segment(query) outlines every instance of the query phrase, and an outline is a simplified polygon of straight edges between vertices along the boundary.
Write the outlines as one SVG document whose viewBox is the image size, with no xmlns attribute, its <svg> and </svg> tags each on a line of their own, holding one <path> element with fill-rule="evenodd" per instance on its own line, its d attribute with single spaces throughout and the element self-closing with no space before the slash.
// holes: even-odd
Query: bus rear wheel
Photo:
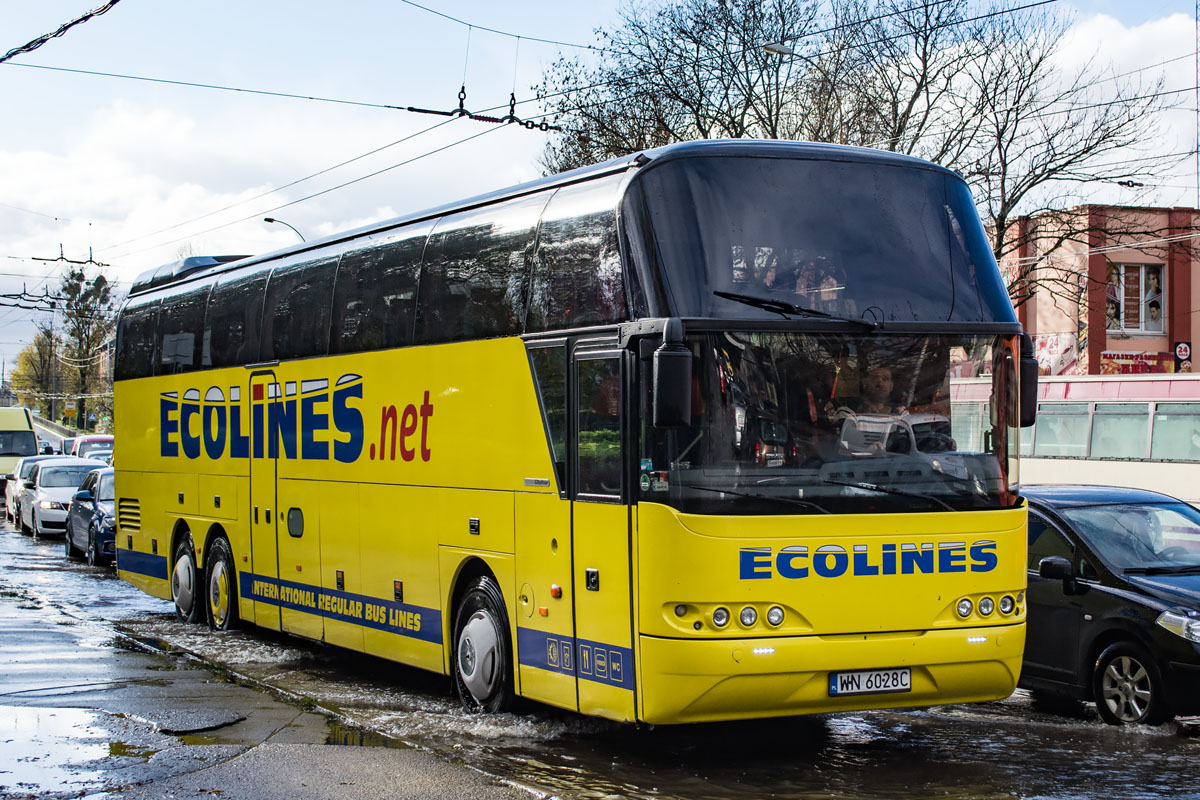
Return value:
<svg viewBox="0 0 1200 800">
<path fill-rule="evenodd" d="M 208 566 L 206 572 L 208 614 L 209 626 L 212 630 L 223 631 L 236 627 L 238 618 L 237 603 L 236 572 L 230 546 L 224 538 L 215 538 L 208 548 Z"/>
<path fill-rule="evenodd" d="M 200 620 L 203 603 L 197 592 L 197 574 L 196 559 L 191 534 L 187 533 L 176 548 L 174 556 L 174 563 L 171 575 L 171 589 L 177 618 L 186 623 L 194 623 Z"/>
<path fill-rule="evenodd" d="M 474 711 L 500 712 L 511 707 L 514 695 L 508 622 L 502 595 L 494 579 L 486 575 L 475 579 L 458 604 L 455 617 L 453 665 L 456 691 L 460 699 L 467 708 Z"/>
</svg>

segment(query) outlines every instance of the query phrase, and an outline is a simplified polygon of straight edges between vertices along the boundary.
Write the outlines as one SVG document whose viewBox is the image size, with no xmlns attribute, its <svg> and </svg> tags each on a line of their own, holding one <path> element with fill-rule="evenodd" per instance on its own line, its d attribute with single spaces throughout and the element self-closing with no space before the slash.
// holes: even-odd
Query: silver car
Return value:
<svg viewBox="0 0 1200 800">
<path fill-rule="evenodd" d="M 65 534 L 67 511 L 71 500 L 88 473 L 107 466 L 101 462 L 83 458 L 64 458 L 60 457 L 37 462 L 24 483 L 18 501 L 20 505 L 20 526 L 23 532 L 30 532 L 35 539 L 48 534 Z"/>
<path fill-rule="evenodd" d="M 7 475 L 4 486 L 5 516 L 15 526 L 19 525 L 19 496 L 21 492 L 23 483 L 27 480 L 37 462 L 54 458 L 59 459 L 63 457 L 56 455 L 34 455 L 24 457 L 17 461 L 11 474 Z"/>
</svg>

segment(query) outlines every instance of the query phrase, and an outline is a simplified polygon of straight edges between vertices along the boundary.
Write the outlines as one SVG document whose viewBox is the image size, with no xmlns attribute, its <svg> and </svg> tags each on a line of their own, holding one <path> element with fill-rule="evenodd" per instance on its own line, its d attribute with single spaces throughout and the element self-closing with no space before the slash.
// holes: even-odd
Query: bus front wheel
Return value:
<svg viewBox="0 0 1200 800">
<path fill-rule="evenodd" d="M 496 712 L 507 710 L 512 705 L 513 689 L 508 622 L 502 595 L 494 579 L 487 575 L 477 578 L 463 596 L 456 610 L 453 659 L 456 693 L 469 710 Z"/>
<path fill-rule="evenodd" d="M 197 572 L 195 552 L 190 533 L 187 533 L 176 548 L 171 578 L 171 589 L 177 618 L 186 623 L 194 623 L 199 621 L 203 604 L 197 592 Z"/>
<path fill-rule="evenodd" d="M 230 546 L 224 538 L 215 538 L 208 549 L 207 594 L 209 625 L 212 630 L 223 631 L 236 627 L 238 617 L 237 606 L 236 572 Z"/>
</svg>

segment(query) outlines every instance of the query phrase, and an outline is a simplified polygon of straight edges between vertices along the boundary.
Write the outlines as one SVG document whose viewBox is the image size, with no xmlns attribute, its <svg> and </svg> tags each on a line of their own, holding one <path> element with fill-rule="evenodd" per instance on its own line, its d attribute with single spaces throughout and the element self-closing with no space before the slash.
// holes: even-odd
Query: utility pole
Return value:
<svg viewBox="0 0 1200 800">
<path fill-rule="evenodd" d="M 55 309 L 52 303 L 50 311 L 51 315 L 50 330 L 50 364 L 52 383 L 52 389 L 50 401 L 50 417 L 51 421 L 57 423 L 58 419 L 56 412 L 57 380 L 57 358 L 55 352 L 55 335 L 54 331 L 55 319 Z"/>
</svg>

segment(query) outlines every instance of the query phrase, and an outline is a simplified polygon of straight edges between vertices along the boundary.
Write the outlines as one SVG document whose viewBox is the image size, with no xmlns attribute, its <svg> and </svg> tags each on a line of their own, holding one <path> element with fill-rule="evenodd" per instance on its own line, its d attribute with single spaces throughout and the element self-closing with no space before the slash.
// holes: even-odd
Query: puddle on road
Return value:
<svg viewBox="0 0 1200 800">
<path fill-rule="evenodd" d="M 23 796 L 27 793 L 43 794 L 79 790 L 102 781 L 102 772 L 83 766 L 110 755 L 109 734 L 96 724 L 99 715 L 92 711 L 60 708 L 31 708 L 0 706 L 0 794 Z"/>
<path fill-rule="evenodd" d="M 329 732 L 326 741 L 326 745 L 365 747 L 382 747 L 386 748 L 412 750 L 412 746 L 402 740 L 384 735 L 378 732 L 354 726 L 338 720 L 331 719 L 328 724 Z"/>
</svg>

